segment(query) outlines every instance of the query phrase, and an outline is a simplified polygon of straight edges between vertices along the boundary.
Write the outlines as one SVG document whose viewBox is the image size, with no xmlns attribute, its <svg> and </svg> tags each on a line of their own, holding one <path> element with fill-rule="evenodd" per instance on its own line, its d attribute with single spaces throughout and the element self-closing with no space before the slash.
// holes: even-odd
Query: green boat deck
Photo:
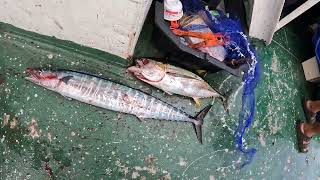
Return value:
<svg viewBox="0 0 320 180">
<path fill-rule="evenodd" d="M 320 175 L 319 167 L 320 147 L 317 139 L 312 141 L 310 152 L 306 154 L 297 153 L 296 143 L 295 124 L 297 120 L 304 120 L 300 99 L 310 93 L 310 85 L 305 82 L 301 62 L 308 58 L 308 52 L 312 51 L 312 45 L 301 41 L 294 25 L 289 25 L 276 33 L 271 45 L 258 48 L 261 61 L 261 80 L 256 90 L 257 108 L 255 120 L 245 137 L 245 142 L 248 147 L 255 147 L 257 151 L 252 163 L 242 168 L 238 168 L 243 158 L 234 148 L 233 134 L 237 124 L 241 104 L 242 86 L 241 78 L 235 77 L 223 71 L 213 74 L 208 74 L 203 78 L 222 93 L 233 92 L 229 100 L 230 115 L 228 116 L 218 100 L 206 99 L 201 102 L 203 107 L 213 101 L 214 106 L 206 117 L 203 129 L 203 145 L 199 144 L 191 124 L 156 120 L 139 121 L 136 117 L 99 108 L 73 100 L 69 100 L 55 93 L 24 80 L 26 67 L 35 67 L 72 70 L 85 72 L 107 78 L 115 82 L 127 85 L 149 93 L 192 114 L 196 114 L 201 108 L 197 109 L 191 99 L 177 95 L 170 96 L 136 79 L 124 71 L 131 62 L 101 51 L 85 47 L 69 42 L 24 31 L 6 24 L 0 24 L 0 112 L 2 120 L 0 128 L 0 179 L 83 179 L 317 179 Z M 161 51 L 152 44 L 152 24 L 147 21 L 136 49 L 136 56 L 162 56 Z M 5 122 L 4 114 L 10 115 L 9 121 Z"/>
</svg>

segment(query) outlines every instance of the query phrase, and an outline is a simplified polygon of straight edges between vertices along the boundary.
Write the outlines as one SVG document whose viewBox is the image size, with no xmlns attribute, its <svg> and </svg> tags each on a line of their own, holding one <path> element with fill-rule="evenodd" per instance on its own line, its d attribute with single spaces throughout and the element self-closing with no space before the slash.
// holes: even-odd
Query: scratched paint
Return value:
<svg viewBox="0 0 320 180">
<path fill-rule="evenodd" d="M 138 81 L 124 71 L 128 64 L 127 61 L 101 52 L 41 36 L 46 42 L 33 39 L 37 35 L 23 36 L 24 31 L 17 33 L 10 33 L 1 25 L 0 38 L 0 75 L 4 75 L 5 81 L 0 86 L 0 107 L 1 119 L 5 112 L 10 118 L 4 120 L 5 124 L 0 130 L 0 163 L 0 177 L 23 179 L 45 179 L 52 176 L 62 179 L 76 179 L 90 177 L 94 179 L 214 179 L 287 179 L 299 177 L 315 179 L 320 175 L 317 170 L 319 166 L 319 143 L 312 142 L 311 153 L 305 155 L 297 154 L 295 147 L 295 133 L 294 128 L 295 120 L 303 118 L 299 97 L 306 92 L 297 47 L 288 48 L 288 44 L 292 44 L 291 37 L 296 35 L 289 28 L 286 32 L 286 41 L 279 31 L 270 47 L 258 49 L 262 59 L 262 79 L 256 91 L 257 101 L 257 111 L 255 121 L 245 137 L 245 143 L 258 149 L 257 155 L 250 165 L 240 170 L 238 167 L 243 159 L 234 149 L 233 134 L 237 123 L 242 91 L 242 80 L 223 72 L 206 75 L 205 79 L 210 85 L 223 93 L 233 90 L 228 104 L 230 116 L 226 114 L 218 99 L 214 99 L 212 110 L 205 119 L 204 130 L 204 144 L 200 145 L 197 141 L 191 124 L 149 120 L 140 122 L 133 116 L 112 112 L 65 98 L 23 80 L 25 67 L 34 67 L 61 68 L 89 72 L 132 87 L 143 90 L 167 102 L 180 107 L 185 111 L 193 114 L 197 112 L 191 99 L 178 96 L 170 96 L 150 86 Z M 213 99 L 206 99 L 202 105 L 210 104 Z M 29 134 L 36 131 L 39 136 L 33 138 Z M 17 122 L 14 128 L 10 128 L 15 118 Z M 151 51 L 145 47 L 145 51 Z"/>
</svg>

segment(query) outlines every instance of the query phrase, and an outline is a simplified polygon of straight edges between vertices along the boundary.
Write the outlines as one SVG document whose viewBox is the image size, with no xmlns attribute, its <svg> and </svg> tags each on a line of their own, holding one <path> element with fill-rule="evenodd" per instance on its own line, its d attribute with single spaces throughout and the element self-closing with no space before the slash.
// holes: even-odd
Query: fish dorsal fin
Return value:
<svg viewBox="0 0 320 180">
<path fill-rule="evenodd" d="M 60 79 L 60 81 L 64 82 L 66 85 L 70 79 L 74 77 L 72 76 L 66 76 Z"/>
</svg>

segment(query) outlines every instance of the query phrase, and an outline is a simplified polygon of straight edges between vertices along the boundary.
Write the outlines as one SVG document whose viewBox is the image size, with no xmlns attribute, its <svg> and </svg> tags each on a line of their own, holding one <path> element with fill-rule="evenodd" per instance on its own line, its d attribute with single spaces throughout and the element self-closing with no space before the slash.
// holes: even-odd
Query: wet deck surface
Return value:
<svg viewBox="0 0 320 180">
<path fill-rule="evenodd" d="M 102 52 L 76 45 L 72 43 L 36 35 L 1 24 L 0 32 L 0 114 L 10 115 L 9 122 L 2 121 L 0 129 L 0 179 L 9 178 L 47 179 L 51 176 L 60 179 L 120 179 L 161 179 L 236 179 L 316 179 L 319 175 L 320 144 L 316 140 L 312 141 L 311 153 L 305 154 L 298 154 L 296 148 L 295 122 L 304 117 L 300 102 L 301 97 L 306 95 L 306 85 L 300 62 L 304 60 L 303 48 L 295 45 L 298 40 L 296 34 L 289 27 L 277 32 L 271 46 L 259 49 L 262 67 L 261 81 L 256 91 L 257 107 L 255 122 L 245 137 L 247 145 L 259 149 L 251 164 L 241 169 L 238 168 L 241 157 L 234 149 L 233 134 L 236 127 L 241 101 L 242 88 L 241 79 L 222 72 L 206 75 L 205 79 L 216 89 L 223 93 L 232 89 L 233 93 L 229 100 L 230 116 L 226 115 L 220 102 L 216 100 L 212 109 L 205 119 L 204 130 L 204 145 L 198 143 L 191 124 L 154 120 L 139 121 L 133 116 L 102 109 L 68 99 L 24 80 L 25 74 L 24 70 L 28 67 L 38 67 L 60 69 L 68 69 L 95 74 L 149 93 L 175 106 L 183 108 L 187 113 L 194 114 L 199 111 L 191 100 L 185 97 L 168 95 L 148 85 L 138 81 L 124 71 L 130 62 Z M 136 54 L 149 56 L 157 54 L 159 50 L 149 46 L 147 37 L 138 44 Z M 211 98 L 203 101 L 203 107 L 211 102 Z"/>
</svg>

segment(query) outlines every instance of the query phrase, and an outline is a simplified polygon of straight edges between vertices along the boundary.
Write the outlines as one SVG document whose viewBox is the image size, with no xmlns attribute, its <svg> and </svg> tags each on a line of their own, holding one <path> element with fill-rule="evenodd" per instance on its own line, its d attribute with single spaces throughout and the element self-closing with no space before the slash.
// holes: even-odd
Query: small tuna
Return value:
<svg viewBox="0 0 320 180">
<path fill-rule="evenodd" d="M 189 122 L 193 124 L 195 129 L 198 140 L 202 143 L 202 131 L 203 119 L 212 106 L 207 106 L 194 117 L 175 107 L 163 101 L 138 90 L 112 82 L 105 79 L 77 72 L 69 71 L 51 71 L 28 68 L 26 71 L 29 75 L 26 79 L 45 88 L 56 92 L 65 97 L 70 98 L 89 104 L 99 107 L 111 110 L 134 115 L 140 119 L 150 118 L 151 119 L 159 119 L 175 121 Z"/>
<path fill-rule="evenodd" d="M 193 98 L 196 104 L 199 108 L 200 104 L 199 98 L 203 98 L 216 97 L 220 98 L 223 102 L 224 108 L 226 109 L 227 98 L 226 98 L 215 90 L 199 76 L 191 72 L 181 68 L 155 61 L 150 59 L 143 58 L 136 60 L 136 66 L 132 66 L 127 69 L 130 72 L 137 78 L 149 84 L 158 88 L 171 95 L 176 94 L 185 96 Z"/>
</svg>

